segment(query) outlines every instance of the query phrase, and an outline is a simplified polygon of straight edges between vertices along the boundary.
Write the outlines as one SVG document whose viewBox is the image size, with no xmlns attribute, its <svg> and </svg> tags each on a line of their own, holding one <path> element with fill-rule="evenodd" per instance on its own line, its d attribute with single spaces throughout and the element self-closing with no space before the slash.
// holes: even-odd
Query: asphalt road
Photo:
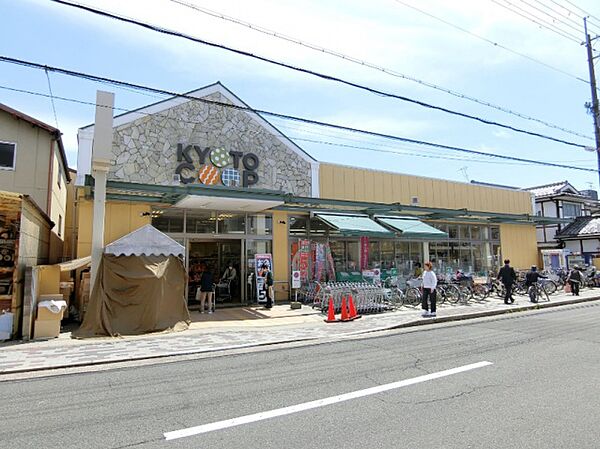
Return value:
<svg viewBox="0 0 600 449">
<path fill-rule="evenodd" d="M 600 331 L 600 304 L 593 303 L 445 325 L 438 325 L 362 339 L 236 355 L 79 374 L 0 382 L 0 448 L 7 448 L 319 448 L 600 448 Z M 429 380 L 311 409 L 172 440 L 165 440 L 165 433 L 282 408 L 452 369 L 484 361 L 493 364 Z"/>
</svg>

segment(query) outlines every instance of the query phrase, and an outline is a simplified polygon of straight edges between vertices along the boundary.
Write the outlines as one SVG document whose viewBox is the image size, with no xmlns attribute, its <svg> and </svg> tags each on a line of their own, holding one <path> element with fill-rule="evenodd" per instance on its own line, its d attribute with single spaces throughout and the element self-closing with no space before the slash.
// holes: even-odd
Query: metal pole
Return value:
<svg viewBox="0 0 600 449">
<path fill-rule="evenodd" d="M 600 116 L 596 82 L 593 60 L 594 58 L 592 52 L 591 40 L 587 30 L 587 21 L 584 16 L 584 27 L 586 39 L 586 44 L 588 60 L 592 98 L 592 111 L 594 123 L 595 142 L 595 146 L 598 164 L 599 185 L 600 183 Z"/>
</svg>

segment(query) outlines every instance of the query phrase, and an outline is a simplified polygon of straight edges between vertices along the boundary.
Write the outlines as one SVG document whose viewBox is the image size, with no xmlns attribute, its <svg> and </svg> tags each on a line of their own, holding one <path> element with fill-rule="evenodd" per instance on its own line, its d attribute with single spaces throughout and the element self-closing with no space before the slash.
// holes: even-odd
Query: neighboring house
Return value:
<svg viewBox="0 0 600 449">
<path fill-rule="evenodd" d="M 49 235 L 48 262 L 53 263 L 62 260 L 67 198 L 67 184 L 71 179 L 60 131 L 53 127 L 25 114 L 0 103 L 0 190 L 25 195 L 43 211 L 54 224 Z"/>
<path fill-rule="evenodd" d="M 577 257 L 580 262 L 591 263 L 593 256 L 600 252 L 598 236 L 588 232 L 587 223 L 595 221 L 590 216 L 600 208 L 596 192 L 592 190 L 578 190 L 566 180 L 556 183 L 524 189 L 530 191 L 535 197 L 535 212 L 538 217 L 569 219 L 573 220 L 573 223 L 557 224 L 542 224 L 537 226 L 537 234 L 538 248 L 550 258 L 544 265 L 550 264 L 554 267 L 563 266 L 565 261 L 564 256 Z M 565 250 L 563 251 L 551 251 L 551 250 Z"/>
</svg>

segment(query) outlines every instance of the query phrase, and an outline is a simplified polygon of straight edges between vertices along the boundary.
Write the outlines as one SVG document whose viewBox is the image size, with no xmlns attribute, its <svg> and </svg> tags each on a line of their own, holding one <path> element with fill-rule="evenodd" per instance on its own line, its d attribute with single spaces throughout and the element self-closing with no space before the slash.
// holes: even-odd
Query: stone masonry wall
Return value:
<svg viewBox="0 0 600 449">
<path fill-rule="evenodd" d="M 113 155 L 112 165 L 109 174 L 109 179 L 119 181 L 164 185 L 171 185 L 178 165 L 177 156 L 177 144 L 196 145 L 200 147 L 224 148 L 228 151 L 234 150 L 257 155 L 260 161 L 257 171 L 260 180 L 252 188 L 279 190 L 301 196 L 311 196 L 311 164 L 288 148 L 279 140 L 250 116 L 242 111 L 190 100 L 180 105 L 152 115 L 143 116 L 132 122 L 115 128 L 112 151 Z M 219 92 L 206 97 L 214 101 L 229 102 Z M 199 168 L 198 156 L 192 152 L 195 167 Z"/>
</svg>

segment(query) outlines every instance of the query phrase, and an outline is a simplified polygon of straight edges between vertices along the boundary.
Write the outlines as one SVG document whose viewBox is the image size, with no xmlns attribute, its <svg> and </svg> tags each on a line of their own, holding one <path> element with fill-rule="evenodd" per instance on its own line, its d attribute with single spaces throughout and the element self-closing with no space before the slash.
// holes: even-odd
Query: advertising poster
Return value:
<svg viewBox="0 0 600 449">
<path fill-rule="evenodd" d="M 360 271 L 365 270 L 368 268 L 369 258 L 369 237 L 360 237 Z"/>
<path fill-rule="evenodd" d="M 266 294 L 265 285 L 267 272 L 270 271 L 272 272 L 272 255 L 269 253 L 265 254 L 255 254 L 255 269 L 256 279 L 257 297 L 257 301 L 259 304 L 266 303 L 267 298 Z"/>
<path fill-rule="evenodd" d="M 293 289 L 297 289 L 301 288 L 301 281 L 300 276 L 300 272 L 301 271 L 296 270 L 292 271 L 292 287 Z"/>
<path fill-rule="evenodd" d="M 308 277 L 310 252 L 310 240 L 304 239 L 299 240 L 299 252 L 300 256 L 299 263 L 299 269 L 302 281 L 308 281 Z"/>
</svg>

